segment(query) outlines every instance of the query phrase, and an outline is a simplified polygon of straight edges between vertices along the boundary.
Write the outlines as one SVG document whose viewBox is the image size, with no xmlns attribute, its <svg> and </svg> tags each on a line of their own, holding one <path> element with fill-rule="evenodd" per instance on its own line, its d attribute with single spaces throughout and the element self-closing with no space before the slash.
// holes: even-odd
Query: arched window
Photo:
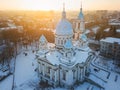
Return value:
<svg viewBox="0 0 120 90">
<path fill-rule="evenodd" d="M 73 70 L 73 79 L 75 79 L 75 70 Z"/>
</svg>

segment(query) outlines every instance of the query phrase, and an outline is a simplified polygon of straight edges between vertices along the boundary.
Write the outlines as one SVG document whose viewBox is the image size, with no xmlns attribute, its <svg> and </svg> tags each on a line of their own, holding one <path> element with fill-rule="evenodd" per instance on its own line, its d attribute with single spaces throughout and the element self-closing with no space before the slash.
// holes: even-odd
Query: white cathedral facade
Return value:
<svg viewBox="0 0 120 90">
<path fill-rule="evenodd" d="M 84 33 L 85 28 L 84 17 L 82 11 L 82 7 L 78 18 L 78 19 L 76 23 L 76 32 L 73 30 L 71 23 L 67 20 L 66 16 L 65 7 L 63 7 L 62 17 L 56 28 L 55 37 L 55 43 L 49 43 L 45 37 L 44 36 L 44 35 L 41 36 L 39 42 L 39 49 L 36 55 L 36 58 L 38 62 L 38 73 L 40 80 L 45 82 L 55 87 L 59 86 L 70 87 L 76 84 L 77 83 L 82 83 L 89 72 L 89 66 L 90 62 L 89 57 L 90 59 L 89 51 L 90 51 L 87 45 L 87 38 Z M 73 39 L 73 35 L 76 33 L 80 37 L 75 40 Z M 79 25 L 80 23 L 80 27 L 78 27 Z"/>
</svg>

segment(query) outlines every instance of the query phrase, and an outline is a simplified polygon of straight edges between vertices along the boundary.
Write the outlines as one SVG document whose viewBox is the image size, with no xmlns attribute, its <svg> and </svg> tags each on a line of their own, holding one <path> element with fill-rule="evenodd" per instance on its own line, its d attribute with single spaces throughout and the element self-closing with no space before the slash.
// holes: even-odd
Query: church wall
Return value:
<svg viewBox="0 0 120 90">
<path fill-rule="evenodd" d="M 61 86 L 65 87 L 69 87 L 75 84 L 77 81 L 82 82 L 83 82 L 85 78 L 84 79 L 87 67 L 86 65 L 81 66 L 81 64 L 77 64 L 77 65 L 71 68 L 69 68 L 66 66 L 61 66 L 63 65 L 57 66 L 55 66 L 43 61 L 39 60 L 38 59 L 39 63 L 39 69 L 38 67 L 39 71 L 39 74 L 41 79 L 46 82 L 47 80 L 50 85 L 54 85 L 55 87 L 60 85 Z M 48 66 L 50 70 L 48 74 Z"/>
<path fill-rule="evenodd" d="M 52 65 L 43 61 L 39 60 L 38 59 L 39 64 L 38 62 L 38 68 L 39 72 L 38 70 L 39 76 L 41 79 L 42 80 L 46 82 L 46 81 L 51 85 L 57 86 L 59 83 L 58 84 L 59 78 L 59 76 L 58 67 Z"/>
<path fill-rule="evenodd" d="M 77 75 L 78 77 L 77 72 L 78 71 L 76 66 L 72 67 L 73 68 L 69 68 L 62 66 L 61 65 L 60 72 L 60 85 L 65 87 L 69 87 L 74 85 L 77 80 Z M 66 76 L 65 75 L 65 80 L 63 80 L 63 74 L 64 72 Z"/>
<path fill-rule="evenodd" d="M 80 26 L 81 33 L 82 32 L 86 31 L 85 30 L 85 25 L 84 21 L 81 21 Z"/>
<path fill-rule="evenodd" d="M 65 44 L 67 40 L 72 40 L 73 36 L 74 35 L 55 35 L 55 43 L 56 47 L 61 47 L 62 48 L 64 44 Z"/>
</svg>

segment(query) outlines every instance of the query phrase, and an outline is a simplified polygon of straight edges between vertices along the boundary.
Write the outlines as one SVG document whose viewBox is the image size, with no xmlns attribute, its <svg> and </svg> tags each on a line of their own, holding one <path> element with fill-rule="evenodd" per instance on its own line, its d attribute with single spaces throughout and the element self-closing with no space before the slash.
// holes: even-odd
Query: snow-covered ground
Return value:
<svg viewBox="0 0 120 90">
<path fill-rule="evenodd" d="M 28 54 L 27 55 L 26 57 L 23 51 L 21 54 L 17 56 L 16 61 L 15 76 L 15 83 L 14 84 L 16 89 L 14 90 L 20 90 L 22 88 L 26 87 L 29 82 L 32 82 L 33 79 L 37 78 L 37 73 L 35 72 L 36 66 L 37 68 L 37 63 L 35 59 L 35 55 L 36 54 L 32 53 L 32 51 L 26 51 L 24 52 Z"/>
<path fill-rule="evenodd" d="M 10 76 L 6 78 L 6 79 L 1 82 L 0 83 L 0 90 L 11 90 L 12 88 L 13 75 L 10 75 Z"/>
<path fill-rule="evenodd" d="M 18 56 L 17 54 L 15 66 L 15 71 L 14 76 L 15 74 L 14 81 L 13 83 L 13 75 L 8 76 L 7 78 L 0 82 L 0 90 L 12 90 L 13 85 L 14 87 L 14 90 L 34 90 L 35 87 L 37 87 L 39 80 L 37 73 L 35 70 L 37 67 L 37 60 L 35 60 L 35 51 L 33 54 L 32 49 L 35 49 L 29 47 L 28 50 L 24 50 L 23 48 L 19 54 Z M 102 69 L 106 67 L 104 67 L 97 65 L 96 62 L 94 62 L 97 67 L 96 67 L 92 65 L 90 66 L 91 70 L 91 74 L 89 75 L 93 75 L 88 78 L 95 81 L 97 81 L 97 82 L 105 85 L 103 85 L 105 89 L 106 90 L 120 90 L 120 74 L 119 74 L 108 69 L 107 69 L 108 71 Z M 101 90 L 100 88 L 87 82 L 85 82 L 82 84 L 74 87 L 74 90 Z M 52 89 L 54 88 L 50 89 L 52 90 L 68 90 L 64 88 L 59 88 L 59 87 L 57 88 Z M 99 71 L 95 71 L 95 67 L 97 70 Z M 25 54 L 25 53 L 27 53 L 26 57 Z M 98 67 L 100 68 L 97 68 Z M 14 85 L 13 84 L 14 82 Z"/>
<path fill-rule="evenodd" d="M 105 57 L 99 55 L 97 59 L 96 58 L 95 63 L 107 69 L 112 70 L 116 72 L 119 72 L 120 74 L 120 67 L 118 67 L 118 66 L 114 64 L 114 60 L 109 58 L 105 58 Z"/>
<path fill-rule="evenodd" d="M 112 70 L 112 72 L 110 68 L 109 70 L 108 67 L 112 67 L 111 68 L 113 67 L 111 63 L 110 65 L 108 64 L 107 63 L 107 59 L 106 62 L 103 63 L 103 61 L 98 63 L 96 63 L 96 60 L 98 60 L 99 58 L 100 61 L 99 56 L 98 59 L 95 60 L 93 61 L 95 62 L 91 62 L 94 63 L 95 66 L 94 66 L 91 64 L 91 73 L 97 76 L 99 78 L 96 78 L 96 82 L 97 81 L 99 81 L 100 78 L 102 80 L 98 83 L 103 86 L 104 86 L 105 90 L 120 90 L 120 74 L 117 73 Z M 94 76 L 93 78 L 91 77 L 92 80 L 95 80 Z M 105 81 L 103 82 L 105 83 L 101 82 L 102 81 Z M 95 70 L 96 68 L 97 70 L 98 71 Z M 105 66 L 106 64 L 106 68 Z M 109 60 L 108 61 L 109 63 Z"/>
<path fill-rule="evenodd" d="M 111 72 L 111 73 L 106 85 L 105 86 L 105 90 L 120 90 L 120 75 L 116 74 L 118 73 Z M 116 76 L 118 76 L 117 81 L 115 81 Z"/>
<path fill-rule="evenodd" d="M 35 48 L 28 47 L 28 50 L 27 50 L 24 48 L 23 47 L 20 51 L 19 49 L 20 53 L 17 55 L 16 59 L 15 68 L 15 72 L 14 74 L 7 77 L 7 78 L 0 82 L 0 90 L 12 90 L 12 86 L 14 89 L 15 90 L 33 90 L 35 88 L 35 84 L 34 86 L 33 82 L 36 82 L 36 84 L 39 79 L 37 77 L 37 72 L 36 74 L 35 70 L 37 66 L 37 61 L 35 59 L 35 51 L 33 54 L 32 49 L 33 49 Z M 12 67 L 14 63 L 11 63 L 11 65 Z M 25 54 L 25 53 L 27 53 L 26 57 Z M 13 79 L 14 77 L 14 81 L 13 83 Z M 13 69 L 12 71 L 14 72 Z"/>
<path fill-rule="evenodd" d="M 81 85 L 76 87 L 75 90 L 99 90 L 101 89 L 89 83 L 86 82 L 82 84 Z"/>
</svg>

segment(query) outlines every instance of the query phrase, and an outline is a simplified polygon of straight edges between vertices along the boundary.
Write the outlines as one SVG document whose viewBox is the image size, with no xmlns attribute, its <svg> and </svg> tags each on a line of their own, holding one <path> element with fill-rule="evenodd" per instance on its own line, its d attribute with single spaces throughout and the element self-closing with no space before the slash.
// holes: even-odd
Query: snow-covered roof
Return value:
<svg viewBox="0 0 120 90">
<path fill-rule="evenodd" d="M 57 25 L 55 34 L 60 35 L 66 35 L 73 34 L 73 29 L 71 23 L 66 19 L 61 19 L 61 20 Z"/>
<path fill-rule="evenodd" d="M 110 19 L 109 21 L 109 25 L 120 25 L 120 19 Z"/>
<path fill-rule="evenodd" d="M 8 30 L 15 29 L 19 31 L 22 31 L 23 30 L 23 26 L 9 26 L 11 27 L 6 27 L 0 28 L 0 31 L 4 31 Z"/>
<path fill-rule="evenodd" d="M 87 52 L 90 52 L 92 50 L 87 46 L 80 46 L 80 41 L 72 41 L 74 42 L 73 45 L 73 46 L 79 50 Z M 87 43 L 88 43 L 88 42 L 87 41 Z"/>
<path fill-rule="evenodd" d="M 103 31 L 108 32 L 109 32 L 110 28 L 107 28 Z"/>
<path fill-rule="evenodd" d="M 85 31 L 85 35 L 86 34 L 90 33 L 90 30 L 86 29 Z"/>
<path fill-rule="evenodd" d="M 61 53 L 57 51 L 55 51 L 47 53 L 46 57 L 49 62 L 54 65 L 65 65 L 63 66 L 67 65 L 60 62 L 61 58 L 63 58 L 62 54 Z M 74 55 L 72 59 L 71 57 L 72 61 L 71 59 L 72 62 L 74 59 L 75 63 L 71 66 L 69 67 L 72 67 L 77 64 L 79 63 L 86 62 L 88 56 L 88 52 L 80 50 L 75 50 L 75 54 L 76 52 L 75 57 Z"/>
<path fill-rule="evenodd" d="M 117 29 L 116 32 L 120 33 L 120 29 Z"/>
<path fill-rule="evenodd" d="M 55 51 L 53 52 L 49 52 L 46 56 L 47 60 L 52 64 L 55 65 L 59 65 L 60 64 L 59 59 L 61 56 L 61 54 L 59 52 Z"/>
<path fill-rule="evenodd" d="M 74 46 L 73 45 L 71 40 L 67 40 L 64 46 L 66 49 L 70 49 Z"/>
<path fill-rule="evenodd" d="M 92 31 L 96 34 L 100 27 L 98 26 L 96 26 L 92 28 Z"/>
<path fill-rule="evenodd" d="M 107 38 L 99 40 L 101 41 L 111 43 L 118 42 L 120 45 L 120 38 L 107 37 Z"/>
</svg>

